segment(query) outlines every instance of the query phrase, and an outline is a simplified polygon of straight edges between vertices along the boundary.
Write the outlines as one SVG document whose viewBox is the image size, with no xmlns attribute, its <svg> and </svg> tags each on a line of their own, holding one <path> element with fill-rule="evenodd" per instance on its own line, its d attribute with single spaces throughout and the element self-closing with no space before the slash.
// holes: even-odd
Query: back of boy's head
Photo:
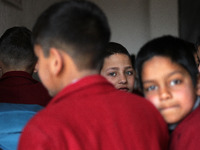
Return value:
<svg viewBox="0 0 200 150">
<path fill-rule="evenodd" d="M 33 70 L 37 59 L 34 53 L 33 48 L 32 42 L 31 37 L 32 39 L 32 34 L 30 30 L 25 27 L 14 27 L 7 29 L 1 37 L 0 40 L 0 60 L 5 70 L 16 71 L 16 70 L 27 71 L 31 73 Z"/>
<path fill-rule="evenodd" d="M 49 49 L 52 47 L 65 51 L 69 55 L 70 55 L 75 63 L 79 70 L 86 69 L 95 69 L 98 62 L 103 56 L 104 51 L 110 38 L 110 29 L 105 15 L 101 9 L 93 3 L 88 1 L 80 0 L 68 0 L 68 1 L 56 3 L 50 7 L 44 12 L 41 15 L 34 26 L 33 31 L 33 38 L 34 44 L 39 45 L 42 47 L 44 55 L 47 57 L 49 54 Z"/>
<path fill-rule="evenodd" d="M 136 69 L 138 74 L 139 80 L 140 85 L 143 90 L 142 84 L 141 75 L 144 63 L 149 60 L 155 56 L 159 56 L 168 57 L 173 62 L 181 66 L 185 69 L 187 70 L 187 71 L 190 75 L 193 82 L 194 88 L 196 85 L 198 71 L 193 54 L 194 45 L 192 43 L 182 40 L 182 39 L 171 36 L 164 36 L 152 40 L 145 44 L 140 50 L 137 55 L 136 60 Z"/>
<path fill-rule="evenodd" d="M 104 60 L 105 58 L 110 56 L 114 54 L 123 54 L 127 55 L 130 59 L 131 61 L 131 57 L 127 49 L 122 45 L 118 43 L 114 42 L 109 42 L 107 46 L 106 47 L 106 51 L 104 52 L 104 56 L 100 62 L 99 63 L 98 68 L 100 72 L 104 64 Z"/>
</svg>

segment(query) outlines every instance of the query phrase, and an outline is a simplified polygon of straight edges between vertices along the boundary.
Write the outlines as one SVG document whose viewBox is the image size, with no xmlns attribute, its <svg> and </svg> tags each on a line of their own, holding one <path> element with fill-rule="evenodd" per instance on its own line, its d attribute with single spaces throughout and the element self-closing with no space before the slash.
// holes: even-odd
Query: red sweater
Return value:
<svg viewBox="0 0 200 150">
<path fill-rule="evenodd" d="M 170 150 L 199 150 L 200 148 L 200 133 L 198 132 L 200 128 L 200 106 L 199 106 L 191 113 L 180 123 L 179 124 L 172 133 L 171 138 Z"/>
<path fill-rule="evenodd" d="M 31 75 L 25 72 L 21 71 L 12 71 L 4 74 L 0 79 L 0 103 L 8 103 L 27 104 L 37 104 L 42 106 L 46 106 L 48 102 L 49 102 L 51 98 L 48 93 L 47 91 L 41 83 L 33 79 Z"/>
<path fill-rule="evenodd" d="M 153 105 L 143 98 L 130 93 L 117 90 L 104 78 L 98 75 L 86 77 L 68 86 L 55 96 L 45 109 L 39 112 L 28 124 L 23 131 L 18 148 L 20 150 L 163 150 L 167 149 L 168 143 L 168 129 L 163 119 Z"/>
</svg>

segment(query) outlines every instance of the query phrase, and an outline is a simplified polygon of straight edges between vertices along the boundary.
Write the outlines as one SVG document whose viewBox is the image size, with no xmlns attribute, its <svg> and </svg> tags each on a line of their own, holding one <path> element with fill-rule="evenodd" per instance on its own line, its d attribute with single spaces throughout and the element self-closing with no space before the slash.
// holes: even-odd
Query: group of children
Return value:
<svg viewBox="0 0 200 150">
<path fill-rule="evenodd" d="M 0 103 L 34 104 L 46 106 L 31 119 L 23 130 L 18 147 L 19 150 L 50 150 L 61 149 L 86 150 L 96 149 L 103 150 L 130 150 L 134 149 L 145 150 L 196 150 L 200 148 L 200 135 L 198 134 L 200 111 L 199 103 L 200 103 L 198 84 L 198 74 L 197 55 L 194 55 L 195 48 L 193 44 L 176 37 L 170 36 L 164 36 L 156 38 L 146 43 L 138 52 L 134 66 L 130 55 L 126 48 L 118 43 L 110 42 L 110 28 L 106 17 L 102 10 L 92 2 L 75 0 L 68 0 L 68 1 L 56 3 L 43 12 L 37 20 L 33 28 L 32 39 L 34 50 L 30 48 L 30 52 L 25 56 L 26 52 L 23 52 L 23 59 L 21 58 L 19 53 L 14 56 L 10 56 L 22 45 L 16 46 L 21 41 L 25 46 L 23 50 L 27 50 L 25 40 L 21 37 L 30 38 L 30 32 L 25 27 L 13 27 L 8 35 L 4 34 L 0 40 L 0 64 L 3 70 L 8 66 L 7 60 L 12 61 L 12 66 L 17 65 L 13 73 L 13 67 L 7 70 L 0 79 L 0 88 L 2 82 L 9 79 L 10 81 L 2 86 L 8 90 L 7 95 L 12 96 L 9 92 L 13 87 L 18 95 L 13 95 L 13 100 L 4 98 Z M 28 88 L 27 84 L 37 89 L 39 84 L 30 77 L 36 64 L 36 60 L 31 53 L 35 52 L 37 59 L 38 74 L 44 86 L 52 97 L 51 102 L 48 94 L 45 98 L 36 95 L 42 90 L 40 90 L 34 94 L 27 93 L 35 90 L 32 88 Z M 21 87 L 29 97 L 21 98 L 19 94 Z M 24 59 L 31 60 L 27 57 L 32 55 L 31 65 L 26 62 L 20 64 L 19 62 Z M 134 93 L 136 87 L 143 93 L 139 96 Z M 26 69 L 18 68 L 22 64 L 26 64 Z M 15 39 L 16 43 L 13 44 L 9 39 Z M 31 83 L 23 81 L 23 78 L 30 80 Z M 138 80 L 139 87 L 136 86 L 136 76 Z M 9 49 L 5 45 L 11 45 Z M 7 83 L 16 84 L 12 86 Z M 32 68 L 28 72 L 27 68 Z M 15 33 L 17 32 L 21 33 L 21 35 Z"/>
<path fill-rule="evenodd" d="M 200 138 L 199 134 L 197 131 L 200 126 L 199 122 L 200 112 L 199 103 L 200 103 L 198 83 L 198 68 L 199 66 L 198 47 L 191 43 L 176 37 L 170 36 L 163 36 L 152 40 L 145 44 L 139 51 L 135 60 L 136 65 L 132 67 L 130 56 L 126 49 L 121 45 L 117 43 L 109 43 L 103 63 L 101 61 L 100 73 L 112 83 L 117 89 L 122 90 L 119 85 L 132 90 L 124 90 L 128 92 L 133 92 L 134 86 L 133 81 L 136 76 L 133 73 L 135 67 L 137 72 L 140 87 L 138 87 L 145 98 L 153 104 L 158 110 L 168 125 L 170 137 L 169 150 L 194 149 L 199 149 L 200 145 L 198 145 Z"/>
</svg>

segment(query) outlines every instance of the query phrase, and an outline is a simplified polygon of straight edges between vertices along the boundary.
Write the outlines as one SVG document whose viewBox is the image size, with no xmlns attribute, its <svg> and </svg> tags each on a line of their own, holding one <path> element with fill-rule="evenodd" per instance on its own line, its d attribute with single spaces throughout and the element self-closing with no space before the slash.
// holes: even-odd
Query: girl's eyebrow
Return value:
<svg viewBox="0 0 200 150">
<path fill-rule="evenodd" d="M 106 71 L 113 70 L 119 70 L 119 68 L 117 67 L 112 67 L 107 69 L 106 70 Z M 125 69 L 133 69 L 133 67 L 131 66 L 126 66 Z"/>
<path fill-rule="evenodd" d="M 175 74 L 180 74 L 184 75 L 185 74 L 181 71 L 173 71 L 175 72 L 172 72 L 166 76 L 168 77 L 173 76 Z"/>
<path fill-rule="evenodd" d="M 125 69 L 133 69 L 133 67 L 131 66 L 126 66 Z"/>
<path fill-rule="evenodd" d="M 155 81 L 153 80 L 149 80 L 141 82 L 144 84 L 149 83 L 153 83 Z"/>
<path fill-rule="evenodd" d="M 106 69 L 106 71 L 113 70 L 118 70 L 118 67 L 113 67 Z"/>
<path fill-rule="evenodd" d="M 175 74 L 180 74 L 184 75 L 185 74 L 181 71 L 174 71 L 170 73 L 166 76 L 168 77 L 173 76 Z M 142 82 L 143 84 L 147 83 L 151 83 L 155 81 L 153 80 L 147 80 Z"/>
</svg>

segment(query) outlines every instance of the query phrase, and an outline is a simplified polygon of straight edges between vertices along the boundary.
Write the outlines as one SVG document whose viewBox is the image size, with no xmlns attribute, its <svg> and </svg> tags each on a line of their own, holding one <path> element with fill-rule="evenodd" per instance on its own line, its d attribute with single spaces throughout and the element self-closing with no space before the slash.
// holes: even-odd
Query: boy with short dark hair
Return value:
<svg viewBox="0 0 200 150">
<path fill-rule="evenodd" d="M 55 4 L 48 8 L 38 19 L 33 29 L 33 37 L 35 52 L 38 58 L 39 75 L 43 83 L 54 98 L 51 101 L 46 108 L 39 112 L 28 124 L 25 128 L 20 140 L 19 146 L 19 150 L 40 150 L 44 149 L 53 150 L 95 150 L 99 149 L 106 150 L 131 150 L 135 149 L 144 150 L 159 150 L 167 149 L 168 143 L 168 133 L 166 125 L 159 113 L 149 102 L 142 98 L 132 94 L 117 90 L 103 77 L 98 74 L 97 65 L 100 59 L 102 58 L 110 38 L 110 29 L 106 17 L 100 8 L 91 2 L 85 1 L 71 0 Z"/>
<path fill-rule="evenodd" d="M 109 42 L 106 48 L 106 52 L 102 61 L 100 61 L 99 66 L 99 71 L 100 75 L 104 76 L 108 81 L 114 85 L 116 89 L 132 93 L 134 89 L 135 75 L 135 71 L 132 64 L 131 57 L 127 49 L 122 45 L 118 43 L 114 42 Z"/>
<path fill-rule="evenodd" d="M 33 49 L 32 40 L 32 34 L 30 30 L 25 27 L 14 27 L 7 29 L 0 39 L 0 69 L 2 76 L 0 79 L 0 102 L 3 103 L 29 104 L 37 104 L 42 106 L 46 106 L 48 102 L 49 102 L 51 98 L 47 91 L 41 83 L 37 81 L 32 78 L 32 74 L 34 70 L 36 62 L 37 62 L 37 58 L 34 53 Z"/>
<path fill-rule="evenodd" d="M 163 36 L 154 39 L 146 43 L 140 50 L 137 56 L 136 63 L 136 68 L 138 73 L 140 84 L 144 93 L 145 98 L 149 100 L 159 111 L 168 125 L 171 136 L 169 150 L 198 150 L 200 146 L 199 139 L 200 141 L 200 134 L 196 131 L 198 131 L 200 127 L 200 123 L 199 119 L 200 115 L 200 99 L 197 95 L 198 89 L 196 88 L 197 84 L 197 75 L 198 73 L 197 66 L 194 59 L 193 52 L 194 47 L 192 43 L 188 42 L 176 37 L 170 36 Z"/>
<path fill-rule="evenodd" d="M 10 150 L 17 149 L 17 146 L 20 135 L 23 128 L 30 118 L 34 115 L 45 106 L 47 105 L 51 98 L 47 91 L 41 83 L 33 79 L 31 75 L 32 75 L 37 59 L 34 53 L 31 39 L 32 35 L 31 31 L 24 27 L 14 27 L 7 29 L 0 39 L 0 70 L 2 75 L 0 79 L 0 125 L 1 123 L 0 132 L 0 149 L 5 149 Z"/>
</svg>

